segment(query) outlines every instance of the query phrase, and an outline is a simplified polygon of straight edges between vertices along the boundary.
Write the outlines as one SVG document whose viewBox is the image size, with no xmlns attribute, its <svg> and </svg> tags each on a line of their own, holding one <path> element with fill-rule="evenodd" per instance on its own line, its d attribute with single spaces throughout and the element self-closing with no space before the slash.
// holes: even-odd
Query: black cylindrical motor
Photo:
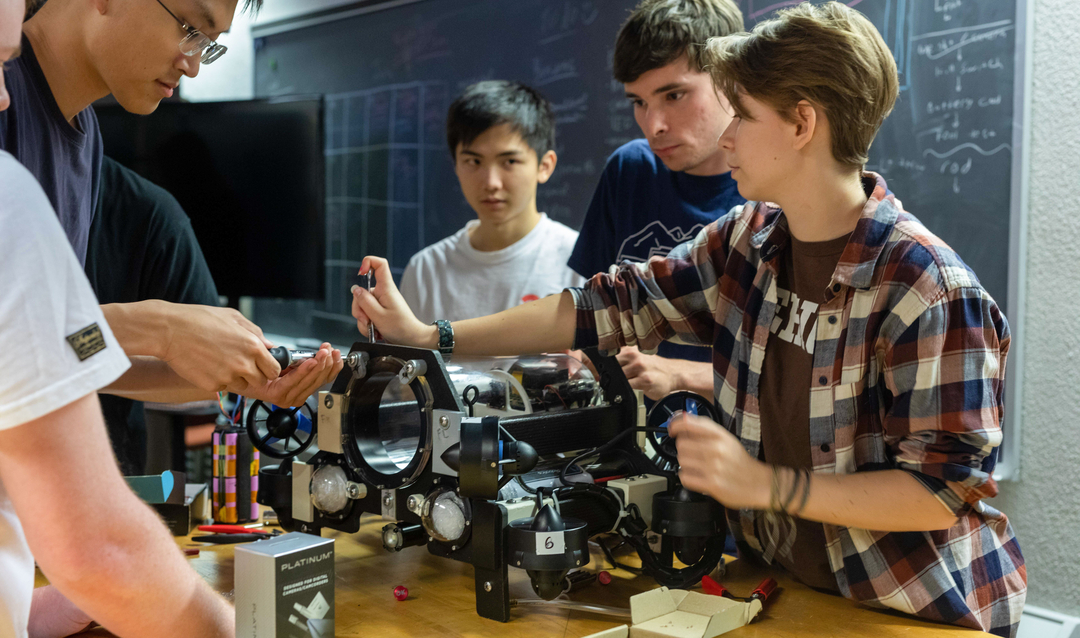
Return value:
<svg viewBox="0 0 1080 638">
<path fill-rule="evenodd" d="M 651 529 L 672 539 L 672 548 L 679 560 L 688 565 L 695 563 L 703 557 L 707 540 L 713 536 L 726 534 L 726 524 L 722 506 L 713 499 L 680 486 L 676 490 L 654 494 L 653 500 L 653 517 Z"/>
<path fill-rule="evenodd" d="M 508 529 L 508 539 L 509 565 L 525 569 L 529 575 L 534 593 L 546 600 L 552 600 L 563 592 L 565 575 L 571 569 L 584 566 L 589 562 L 588 535 L 585 522 L 575 519 L 564 519 L 550 504 L 544 506 L 534 518 L 517 520 L 511 523 Z"/>
</svg>

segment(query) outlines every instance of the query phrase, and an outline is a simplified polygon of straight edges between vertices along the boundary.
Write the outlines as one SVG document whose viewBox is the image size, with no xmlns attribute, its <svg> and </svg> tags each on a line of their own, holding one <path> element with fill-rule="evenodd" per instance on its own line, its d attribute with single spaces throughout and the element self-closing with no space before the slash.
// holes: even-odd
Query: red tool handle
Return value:
<svg viewBox="0 0 1080 638">
<path fill-rule="evenodd" d="M 708 594 L 726 597 L 731 597 L 730 592 L 722 585 L 710 577 L 706 575 L 702 577 L 701 584 L 704 592 Z"/>
<path fill-rule="evenodd" d="M 761 582 L 751 595 L 751 598 L 759 598 L 764 603 L 770 595 L 774 592 L 778 585 L 777 581 L 773 578 L 768 578 Z"/>
<path fill-rule="evenodd" d="M 220 524 L 216 525 L 199 525 L 197 529 L 203 532 L 233 534 L 264 534 L 269 535 L 269 532 L 261 530 L 247 528 L 237 525 L 225 525 Z"/>
</svg>

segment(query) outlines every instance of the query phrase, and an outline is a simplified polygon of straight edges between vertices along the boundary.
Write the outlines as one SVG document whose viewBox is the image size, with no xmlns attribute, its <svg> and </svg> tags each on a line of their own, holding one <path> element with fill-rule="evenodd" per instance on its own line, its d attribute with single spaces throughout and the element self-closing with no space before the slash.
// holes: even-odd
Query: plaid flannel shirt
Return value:
<svg viewBox="0 0 1080 638">
<path fill-rule="evenodd" d="M 1004 376 L 1010 334 L 1006 318 L 972 272 L 951 249 L 902 208 L 879 176 L 866 172 L 863 183 L 874 190 L 834 272 L 817 320 L 809 424 L 813 472 L 825 474 L 894 469 L 906 470 L 959 518 L 948 530 L 921 532 L 883 532 L 825 524 L 828 557 L 842 595 L 857 601 L 1006 636 L 1015 635 L 1026 595 L 1026 568 L 1007 516 L 982 501 L 998 492 L 992 473 L 1002 435 Z M 595 345 L 609 354 L 628 344 L 650 353 L 664 339 L 713 347 L 714 391 L 721 424 L 740 439 L 748 453 L 757 459 L 760 447 L 759 381 L 771 324 L 777 309 L 777 256 L 790 238 L 785 217 L 775 206 L 751 202 L 706 227 L 693 240 L 643 264 L 624 263 L 592 278 L 584 289 L 572 289 L 577 309 L 576 349 Z M 765 513 L 752 510 L 726 511 L 733 535 L 760 555 L 765 549 L 753 523 Z"/>
</svg>

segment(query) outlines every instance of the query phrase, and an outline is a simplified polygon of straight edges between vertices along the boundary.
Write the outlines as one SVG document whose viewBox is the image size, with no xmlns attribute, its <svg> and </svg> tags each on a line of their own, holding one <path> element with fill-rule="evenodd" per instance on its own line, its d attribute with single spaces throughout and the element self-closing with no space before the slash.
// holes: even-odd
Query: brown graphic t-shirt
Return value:
<svg viewBox="0 0 1080 638">
<path fill-rule="evenodd" d="M 762 450 L 765 462 L 795 468 L 812 469 L 809 428 L 811 384 L 819 305 L 824 303 L 826 291 L 850 235 L 823 242 L 801 242 L 792 237 L 779 259 L 777 311 L 766 348 L 760 385 L 761 429 Z M 837 583 L 829 564 L 823 527 L 817 522 L 795 519 L 795 538 L 790 555 L 777 554 L 776 559 L 803 583 L 816 588 L 837 591 Z M 801 498 L 801 490 L 792 506 L 797 507 Z M 782 490 L 781 499 L 787 498 L 787 490 Z"/>
</svg>

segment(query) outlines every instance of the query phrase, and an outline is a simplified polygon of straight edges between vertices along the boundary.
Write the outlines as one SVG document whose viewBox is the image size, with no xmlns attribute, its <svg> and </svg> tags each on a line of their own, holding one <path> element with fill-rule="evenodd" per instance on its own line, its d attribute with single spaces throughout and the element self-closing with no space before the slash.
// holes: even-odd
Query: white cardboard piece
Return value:
<svg viewBox="0 0 1080 638">
<path fill-rule="evenodd" d="M 722 597 L 683 590 L 672 590 L 663 587 L 630 597 L 632 626 L 625 625 L 591 635 L 585 638 L 712 638 L 750 623 L 762 609 L 761 601 L 741 602 Z"/>
</svg>

